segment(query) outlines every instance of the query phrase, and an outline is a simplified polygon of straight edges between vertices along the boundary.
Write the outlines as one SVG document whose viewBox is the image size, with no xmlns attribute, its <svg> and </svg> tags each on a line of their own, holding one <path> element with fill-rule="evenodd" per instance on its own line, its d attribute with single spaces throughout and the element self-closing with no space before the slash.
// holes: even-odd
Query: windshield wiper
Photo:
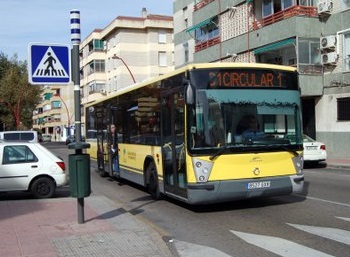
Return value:
<svg viewBox="0 0 350 257">
<path fill-rule="evenodd" d="M 292 149 L 288 147 L 285 145 L 265 145 L 266 148 L 273 149 L 281 149 L 293 154 L 295 157 L 299 155 L 297 151 L 297 150 Z"/>
<path fill-rule="evenodd" d="M 222 154 L 228 149 L 228 145 L 226 144 L 220 148 L 216 153 L 209 157 L 210 160 L 212 161 Z"/>
<path fill-rule="evenodd" d="M 289 148 L 285 146 L 282 146 L 282 149 L 286 150 L 286 151 L 291 153 L 296 157 L 299 155 L 297 151 Z"/>
</svg>

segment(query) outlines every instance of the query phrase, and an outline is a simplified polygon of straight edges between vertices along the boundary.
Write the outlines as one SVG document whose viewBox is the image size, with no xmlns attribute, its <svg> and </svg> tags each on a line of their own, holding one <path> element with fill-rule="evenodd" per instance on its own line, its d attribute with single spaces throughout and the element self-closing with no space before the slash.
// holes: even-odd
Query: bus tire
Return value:
<svg viewBox="0 0 350 257">
<path fill-rule="evenodd" d="M 152 162 L 150 162 L 146 170 L 147 178 L 147 188 L 149 193 L 154 200 L 158 200 L 161 198 L 161 194 L 159 188 L 158 178 L 154 163 Z"/>
</svg>

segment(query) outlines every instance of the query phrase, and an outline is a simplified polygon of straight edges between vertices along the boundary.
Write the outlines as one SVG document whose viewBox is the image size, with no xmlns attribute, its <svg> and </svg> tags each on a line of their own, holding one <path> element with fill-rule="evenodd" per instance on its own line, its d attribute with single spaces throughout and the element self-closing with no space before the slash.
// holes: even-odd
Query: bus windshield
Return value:
<svg viewBox="0 0 350 257">
<path fill-rule="evenodd" d="M 299 95 L 297 90 L 284 90 L 244 89 L 198 89 L 196 92 L 195 103 L 190 107 L 189 114 L 190 142 L 190 149 L 195 150 L 214 148 L 220 148 L 224 146 L 242 150 L 262 148 L 268 151 L 272 148 L 288 147 L 295 150 L 302 144 L 302 139 L 300 125 Z"/>
</svg>

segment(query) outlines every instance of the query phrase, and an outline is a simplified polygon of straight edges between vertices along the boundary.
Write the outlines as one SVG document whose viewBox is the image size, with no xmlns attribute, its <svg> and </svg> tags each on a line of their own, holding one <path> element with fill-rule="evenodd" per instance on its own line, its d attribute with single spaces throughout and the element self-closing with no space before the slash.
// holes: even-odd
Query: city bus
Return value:
<svg viewBox="0 0 350 257">
<path fill-rule="evenodd" d="M 267 64 L 249 63 L 198 63 L 185 66 L 167 74 L 127 87 L 103 99 L 86 105 L 85 119 L 87 140 L 90 144 L 89 155 L 97 160 L 98 171 L 101 176 L 110 176 L 127 180 L 145 187 L 155 200 L 165 196 L 191 204 L 209 204 L 258 197 L 264 197 L 295 194 L 301 192 L 304 185 L 301 105 L 297 71 L 294 67 Z M 248 128 L 251 122 L 254 128 Z"/>
</svg>

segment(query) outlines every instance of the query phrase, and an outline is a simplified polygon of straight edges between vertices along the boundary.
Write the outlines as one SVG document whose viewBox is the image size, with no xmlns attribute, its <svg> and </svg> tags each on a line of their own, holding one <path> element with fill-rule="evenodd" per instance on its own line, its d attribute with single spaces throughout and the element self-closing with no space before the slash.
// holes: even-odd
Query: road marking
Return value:
<svg viewBox="0 0 350 257">
<path fill-rule="evenodd" d="M 350 218 L 342 217 L 336 217 L 336 218 L 344 220 L 350 222 Z"/>
<path fill-rule="evenodd" d="M 350 232 L 345 230 L 335 228 L 323 227 L 311 226 L 285 223 L 291 226 L 306 232 L 329 239 L 342 243 L 349 245 L 350 245 Z"/>
<path fill-rule="evenodd" d="M 325 202 L 329 203 L 343 206 L 350 207 L 350 204 L 343 203 L 337 202 L 332 201 L 318 198 L 307 196 L 306 197 L 307 199 L 319 201 Z"/>
<path fill-rule="evenodd" d="M 172 242 L 174 243 L 176 250 L 181 257 L 201 257 L 206 256 L 225 257 L 231 257 L 231 256 L 214 248 L 202 245 L 195 244 L 177 240 L 173 240 Z"/>
<path fill-rule="evenodd" d="M 274 253 L 281 256 L 286 257 L 298 257 L 302 256 L 315 257 L 328 257 L 332 256 L 305 246 L 281 238 L 261 235 L 251 234 L 237 231 L 229 230 L 234 234 L 242 239 L 248 243 L 252 244 Z"/>
</svg>

